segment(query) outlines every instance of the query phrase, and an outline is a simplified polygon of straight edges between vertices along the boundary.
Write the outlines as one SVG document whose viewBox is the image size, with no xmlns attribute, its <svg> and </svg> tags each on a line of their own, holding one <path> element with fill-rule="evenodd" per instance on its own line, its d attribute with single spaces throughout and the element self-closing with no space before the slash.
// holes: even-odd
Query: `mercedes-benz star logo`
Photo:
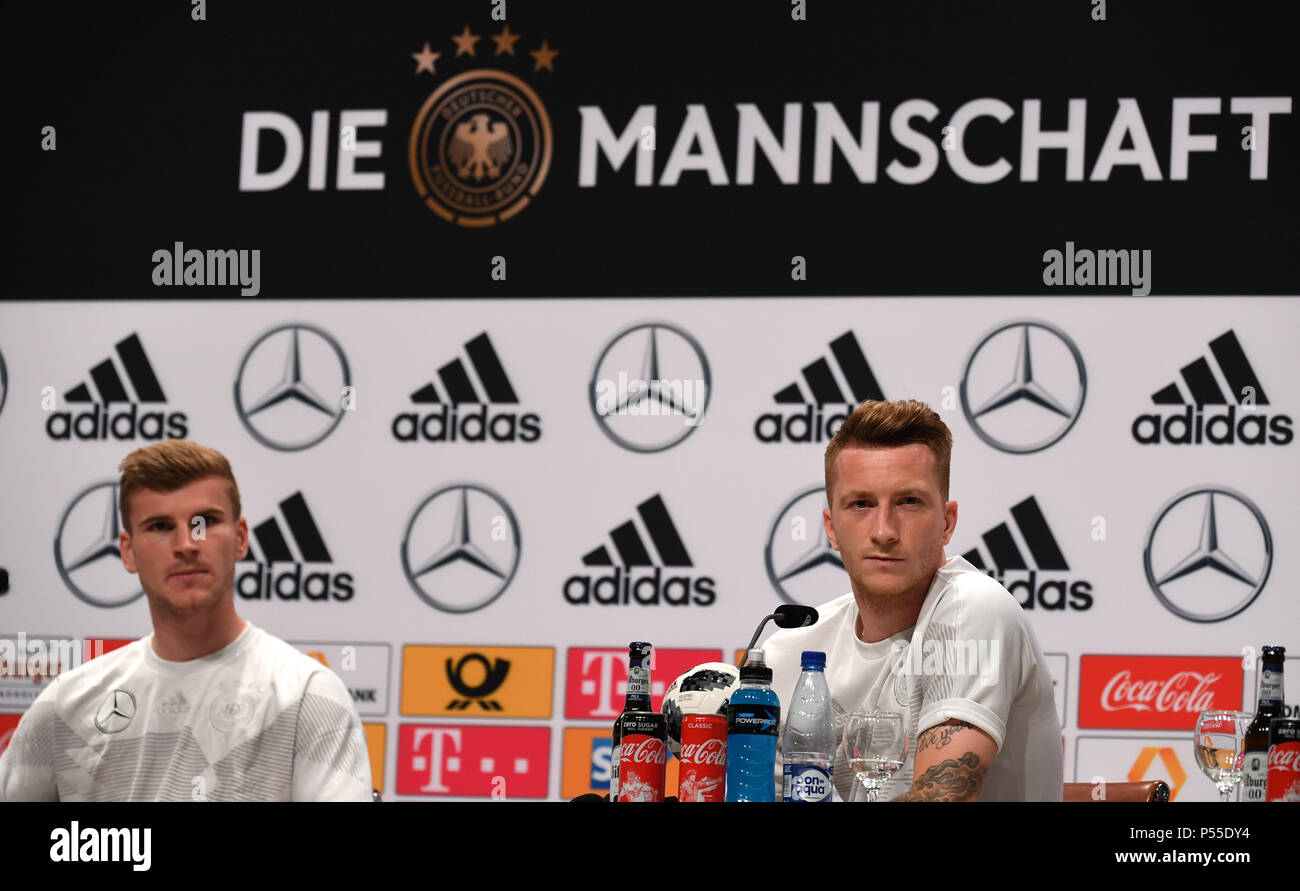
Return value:
<svg viewBox="0 0 1300 891">
<path fill-rule="evenodd" d="M 127 573 L 120 562 L 119 536 L 121 525 L 118 509 L 118 483 L 110 480 L 92 484 L 76 495 L 64 511 L 54 539 L 54 555 L 57 570 L 70 591 L 85 602 L 98 607 L 118 607 L 132 602 L 144 593 L 134 577 Z"/>
<path fill-rule="evenodd" d="M 844 587 L 848 579 L 841 555 L 831 545 L 825 530 L 822 514 L 827 505 L 825 486 L 816 486 L 794 495 L 776 515 L 764 551 L 765 566 L 770 581 L 780 596 L 788 602 L 796 604 L 818 605 L 844 593 Z M 823 567 L 832 567 L 833 573 Z"/>
<path fill-rule="evenodd" d="M 402 569 L 415 592 L 429 605 L 446 612 L 467 613 L 486 607 L 505 591 L 517 570 L 521 548 L 519 529 L 514 513 L 503 498 L 487 487 L 469 483 L 449 485 L 430 494 L 417 506 L 408 523 L 401 547 Z"/>
<path fill-rule="evenodd" d="M 599 427 L 614 443 L 636 452 L 655 452 L 669 449 L 689 436 L 702 422 L 711 392 L 711 377 L 706 355 L 696 339 L 680 327 L 663 321 L 632 324 L 615 335 L 601 352 L 595 364 L 589 388 L 589 403 Z"/>
<path fill-rule="evenodd" d="M 245 352 L 238 369 L 234 385 L 234 399 L 237 412 L 245 427 L 256 440 L 269 447 L 283 451 L 297 451 L 311 447 L 328 436 L 343 419 L 343 389 L 351 384 L 349 365 L 341 346 L 328 332 L 312 324 L 290 323 L 270 329 L 255 340 Z"/>
<path fill-rule="evenodd" d="M 119 733 L 127 728 L 136 713 L 136 700 L 131 692 L 120 689 L 115 689 L 109 693 L 97 712 L 94 721 L 97 728 L 105 734 Z"/>
<path fill-rule="evenodd" d="M 1267 522 L 1256 505 L 1240 493 L 1222 486 L 1193 487 L 1172 498 L 1157 514 L 1147 535 L 1143 556 L 1146 578 L 1157 598 L 1167 609 L 1187 620 L 1199 622 L 1218 622 L 1241 613 L 1259 596 L 1270 574 L 1273 552 L 1271 534 Z"/>
<path fill-rule="evenodd" d="M 961 383 L 961 399 L 964 415 L 979 437 L 994 448 L 1011 453 L 1029 453 L 1043 450 L 1063 438 L 1076 422 L 1082 410 L 1087 389 L 1086 372 L 1082 356 L 1072 339 L 1057 327 L 1043 321 L 1017 320 L 997 326 L 981 338 L 966 360 Z"/>
</svg>

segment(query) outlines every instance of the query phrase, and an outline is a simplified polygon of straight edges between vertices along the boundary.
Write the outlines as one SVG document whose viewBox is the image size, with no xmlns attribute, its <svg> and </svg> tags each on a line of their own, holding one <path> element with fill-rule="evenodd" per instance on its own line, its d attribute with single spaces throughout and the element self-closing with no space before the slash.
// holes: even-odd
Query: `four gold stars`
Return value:
<svg viewBox="0 0 1300 891">
<path fill-rule="evenodd" d="M 463 55 L 476 56 L 476 45 L 484 36 L 471 33 L 470 25 L 466 25 L 461 33 L 450 37 L 457 47 L 454 57 Z M 489 35 L 496 45 L 495 55 L 509 54 L 515 56 L 515 43 L 521 39 L 522 35 L 511 32 L 507 23 L 499 34 Z M 559 52 L 549 47 L 547 40 L 543 39 L 540 48 L 529 52 L 535 62 L 533 71 L 539 71 L 543 69 L 554 72 L 553 62 Z M 416 75 L 426 71 L 431 74 L 435 74 L 435 62 L 443 54 L 432 51 L 429 43 L 425 42 L 421 52 L 409 54 L 417 61 Z"/>
<path fill-rule="evenodd" d="M 432 52 L 429 43 L 425 42 L 423 49 L 420 53 L 414 53 L 410 55 L 417 60 L 416 75 L 427 70 L 430 74 L 435 74 L 434 63 L 442 54 Z"/>
<path fill-rule="evenodd" d="M 554 57 L 558 55 L 558 52 L 549 48 L 546 40 L 543 39 L 540 49 L 529 52 L 535 60 L 535 66 L 533 70 L 536 71 L 546 68 L 547 70 L 554 71 L 552 64 Z"/>
<path fill-rule="evenodd" d="M 515 55 L 514 45 L 521 35 L 510 33 L 508 24 L 503 26 L 502 32 L 497 35 L 492 35 L 492 39 L 496 42 L 497 46 L 495 55 L 499 55 L 507 52 L 512 55 Z"/>
<path fill-rule="evenodd" d="M 475 44 L 483 37 L 480 35 L 473 35 L 467 24 L 461 34 L 452 36 L 451 40 L 457 44 L 457 50 L 454 56 L 458 57 L 463 54 L 475 56 Z"/>
</svg>

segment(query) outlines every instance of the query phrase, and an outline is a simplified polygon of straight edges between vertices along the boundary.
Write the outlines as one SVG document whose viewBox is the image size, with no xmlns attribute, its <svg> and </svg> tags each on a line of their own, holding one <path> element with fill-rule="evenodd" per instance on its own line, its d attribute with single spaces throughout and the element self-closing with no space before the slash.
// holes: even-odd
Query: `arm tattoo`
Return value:
<svg viewBox="0 0 1300 891">
<path fill-rule="evenodd" d="M 948 759 L 930 768 L 921 776 L 915 779 L 911 790 L 891 800 L 894 801 L 961 801 L 976 798 L 988 765 L 981 765 L 979 757 L 972 752 L 966 752 L 958 759 Z"/>
<path fill-rule="evenodd" d="M 918 742 L 917 753 L 926 750 L 932 745 L 937 749 L 942 749 L 950 743 L 952 738 L 959 730 L 974 728 L 971 724 L 959 720 L 955 720 L 950 723 L 930 728 L 921 734 Z"/>
</svg>

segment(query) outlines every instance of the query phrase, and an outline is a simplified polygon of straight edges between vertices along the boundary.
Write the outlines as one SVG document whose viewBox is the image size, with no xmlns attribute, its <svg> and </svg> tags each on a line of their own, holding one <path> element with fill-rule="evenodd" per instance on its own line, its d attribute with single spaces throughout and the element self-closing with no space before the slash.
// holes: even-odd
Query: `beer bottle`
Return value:
<svg viewBox="0 0 1300 891">
<path fill-rule="evenodd" d="M 650 658 L 651 644 L 643 642 L 634 642 L 629 645 L 629 671 L 624 709 L 615 723 L 612 761 L 617 760 L 617 792 L 611 791 L 611 801 L 663 801 L 667 754 L 667 724 L 663 715 L 652 710 L 651 698 Z M 615 780 L 611 773 L 611 787 Z"/>
<path fill-rule="evenodd" d="M 1262 802 L 1266 800 L 1266 789 L 1270 726 L 1270 719 L 1283 716 L 1283 671 L 1285 647 L 1264 645 L 1260 675 L 1257 711 L 1246 733 L 1244 748 L 1244 771 L 1241 801 Z"/>
</svg>

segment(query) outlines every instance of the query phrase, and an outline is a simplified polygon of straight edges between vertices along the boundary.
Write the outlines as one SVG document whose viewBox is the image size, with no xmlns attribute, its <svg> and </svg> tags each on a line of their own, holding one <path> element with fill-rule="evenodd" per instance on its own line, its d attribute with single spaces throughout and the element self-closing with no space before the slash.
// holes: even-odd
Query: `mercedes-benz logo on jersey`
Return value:
<svg viewBox="0 0 1300 891">
<path fill-rule="evenodd" d="M 1019 320 L 1001 324 L 984 335 L 968 356 L 963 371 L 960 395 L 964 414 L 978 436 L 990 446 L 1010 453 L 1029 453 L 1043 450 L 1063 438 L 1076 422 L 1082 410 L 1087 389 L 1086 372 L 1082 356 L 1072 339 L 1057 327 L 1043 321 Z"/>
<path fill-rule="evenodd" d="M 465 613 L 482 609 L 500 597 L 512 580 L 518 566 L 521 547 L 519 528 L 514 514 L 506 501 L 494 491 L 482 485 L 465 483 L 445 486 L 425 497 L 412 513 L 401 546 L 401 558 L 404 573 L 415 592 L 429 605 L 446 612 Z"/>
<path fill-rule="evenodd" d="M 136 714 L 136 701 L 134 696 L 131 692 L 120 689 L 115 689 L 109 693 L 97 712 L 94 719 L 96 728 L 106 734 L 114 734 L 125 730 Z"/>
<path fill-rule="evenodd" d="M 1264 516 L 1253 502 L 1234 490 L 1217 486 L 1191 487 L 1162 506 L 1148 532 L 1143 555 L 1146 577 L 1159 602 L 1178 616 L 1195 622 L 1218 622 L 1234 616 L 1249 607 L 1265 586 L 1271 569 L 1273 551 L 1271 533 Z"/>
<path fill-rule="evenodd" d="M 671 448 L 689 436 L 702 422 L 711 392 L 711 377 L 707 357 L 697 340 L 681 327 L 665 322 L 642 322 L 623 329 L 608 342 L 596 360 L 589 388 L 589 403 L 600 429 L 615 443 L 634 452 L 656 452 Z"/>
<path fill-rule="evenodd" d="M 122 529 L 118 508 L 118 483 L 111 480 L 91 484 L 75 496 L 63 513 L 54 540 L 54 555 L 56 567 L 65 585 L 81 600 L 98 607 L 118 607 L 132 602 L 144 593 L 137 580 L 122 567 L 118 537 Z"/>
<path fill-rule="evenodd" d="M 311 324 L 289 323 L 272 328 L 256 339 L 245 352 L 239 366 L 234 385 L 235 408 L 244 426 L 259 443 L 280 451 L 297 451 L 311 447 L 328 436 L 342 420 L 345 388 L 351 386 L 350 371 L 346 356 L 336 339 L 323 329 Z"/>
<path fill-rule="evenodd" d="M 788 500 L 775 517 L 764 551 L 765 567 L 770 581 L 782 599 L 795 604 L 820 604 L 842 593 L 848 579 L 841 554 L 832 547 L 824 527 L 822 511 L 827 505 L 825 486 L 815 486 L 798 493 Z"/>
</svg>

